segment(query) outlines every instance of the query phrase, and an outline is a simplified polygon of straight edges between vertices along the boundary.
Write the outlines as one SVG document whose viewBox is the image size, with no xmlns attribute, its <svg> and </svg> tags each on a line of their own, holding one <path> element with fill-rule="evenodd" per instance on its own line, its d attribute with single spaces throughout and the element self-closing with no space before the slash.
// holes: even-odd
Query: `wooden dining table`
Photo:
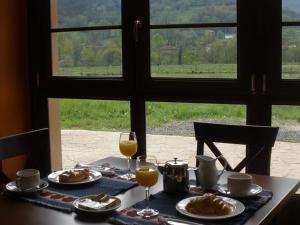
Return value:
<svg viewBox="0 0 300 225">
<path fill-rule="evenodd" d="M 108 219 L 105 217 L 97 217 L 81 216 L 74 213 L 67 213 L 53 209 L 37 205 L 2 195 L 0 198 L 0 225 L 71 225 L 94 224 L 109 224 L 104 220 Z M 277 177 L 258 175 L 253 175 L 253 182 L 259 185 L 265 189 L 273 192 L 273 197 L 254 214 L 251 218 L 246 221 L 245 225 L 268 224 L 284 206 L 293 194 L 299 189 L 300 185 L 299 180 L 281 177 Z M 145 192 L 144 188 L 140 186 L 137 186 L 117 196 L 122 201 L 121 206 L 118 210 L 123 209 L 143 200 L 145 197 Z M 114 157 L 109 157 L 96 162 L 101 163 L 108 163 L 112 166 L 122 168 L 127 168 L 127 162 L 125 159 Z M 153 194 L 163 190 L 163 180 L 161 175 L 158 182 L 158 183 L 149 190 Z M 219 182 L 224 184 L 230 172 L 225 172 L 222 176 Z"/>
</svg>

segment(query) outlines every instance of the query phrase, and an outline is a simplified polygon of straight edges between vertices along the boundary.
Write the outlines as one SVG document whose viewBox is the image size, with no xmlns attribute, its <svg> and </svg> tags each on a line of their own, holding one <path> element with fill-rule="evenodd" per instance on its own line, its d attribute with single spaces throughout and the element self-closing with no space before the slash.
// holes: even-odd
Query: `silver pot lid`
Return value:
<svg viewBox="0 0 300 225">
<path fill-rule="evenodd" d="M 178 160 L 175 156 L 174 160 L 170 160 L 166 162 L 166 164 L 177 167 L 188 166 L 188 162 L 183 160 Z"/>
</svg>

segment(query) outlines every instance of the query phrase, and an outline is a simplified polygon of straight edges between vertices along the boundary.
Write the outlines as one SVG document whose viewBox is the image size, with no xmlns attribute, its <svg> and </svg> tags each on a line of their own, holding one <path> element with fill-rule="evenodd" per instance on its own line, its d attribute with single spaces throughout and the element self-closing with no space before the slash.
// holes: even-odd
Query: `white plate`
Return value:
<svg viewBox="0 0 300 225">
<path fill-rule="evenodd" d="M 106 213 L 111 212 L 115 210 L 121 206 L 121 201 L 119 198 L 112 196 L 106 195 L 110 198 L 108 200 L 104 202 L 100 201 L 101 202 L 95 201 L 91 200 L 98 195 L 89 195 L 91 196 L 86 196 L 76 199 L 73 203 L 73 205 L 75 209 L 75 211 L 79 212 L 90 213 Z M 111 207 L 107 208 L 104 207 L 111 201 L 115 201 L 115 202 Z M 91 207 L 87 207 L 90 205 L 91 205 Z"/>
<path fill-rule="evenodd" d="M 75 182 L 63 182 L 59 181 L 59 175 L 70 170 L 63 170 L 54 172 L 48 175 L 48 180 L 51 182 L 59 184 L 72 185 L 84 184 L 94 182 L 100 179 L 102 176 L 101 172 L 100 172 L 93 170 L 90 169 L 89 172 L 89 177 L 81 181 Z M 73 170 L 82 170 L 80 169 L 70 169 Z"/>
<path fill-rule="evenodd" d="M 218 215 L 198 214 L 194 214 L 187 211 L 186 208 L 187 205 L 191 200 L 196 198 L 200 196 L 196 196 L 194 197 L 190 197 L 182 200 L 178 202 L 176 206 L 176 210 L 180 213 L 186 216 L 198 219 L 215 220 L 224 219 L 234 217 L 240 214 L 245 210 L 245 206 L 241 202 L 231 198 L 227 197 L 217 196 L 231 205 L 232 205 L 232 209 L 229 214 L 223 215 Z"/>
<path fill-rule="evenodd" d="M 30 194 L 41 193 L 44 189 L 48 187 L 48 182 L 43 180 L 40 180 L 40 184 L 36 187 L 31 189 L 23 190 L 19 189 L 16 185 L 16 182 L 14 181 L 10 182 L 7 184 L 6 185 L 6 189 L 7 191 L 16 193 L 21 194 Z"/>
<path fill-rule="evenodd" d="M 254 184 L 252 184 L 251 188 L 247 194 L 245 195 L 232 195 L 228 189 L 227 186 L 227 184 L 223 184 L 218 186 L 218 190 L 221 194 L 226 195 L 232 197 L 238 197 L 242 198 L 255 196 L 256 195 L 262 192 L 262 187 L 258 185 Z"/>
</svg>

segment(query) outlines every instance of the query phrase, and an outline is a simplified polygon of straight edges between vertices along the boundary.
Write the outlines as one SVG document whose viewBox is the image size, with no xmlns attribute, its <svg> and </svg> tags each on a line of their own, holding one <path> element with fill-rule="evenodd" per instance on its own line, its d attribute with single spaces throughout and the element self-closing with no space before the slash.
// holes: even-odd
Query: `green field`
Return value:
<svg viewBox="0 0 300 225">
<path fill-rule="evenodd" d="M 82 128 L 80 129 L 105 130 L 116 130 L 129 128 L 130 124 L 129 102 L 118 101 L 76 100 L 65 100 L 61 100 L 61 114 L 62 128 L 75 129 Z M 201 118 L 211 119 L 236 120 L 244 120 L 245 116 L 245 108 L 240 106 L 224 105 L 197 104 L 187 103 L 160 103 L 148 102 L 146 105 L 147 121 L 147 125 L 151 127 L 155 127 L 177 121 L 189 120 Z"/>
<path fill-rule="evenodd" d="M 200 64 L 198 65 L 160 65 L 162 66 L 154 65 L 151 68 L 151 75 L 154 77 L 170 77 L 193 78 L 236 78 L 236 64 Z M 97 66 L 93 67 L 61 67 L 55 75 L 80 76 L 91 77 L 95 76 L 106 77 L 121 77 L 122 71 L 121 66 L 114 66 L 100 67 Z"/>
<path fill-rule="evenodd" d="M 151 65 L 151 73 L 152 77 L 162 77 L 185 78 L 220 78 L 235 79 L 237 76 L 237 68 L 236 64 L 199 64 L 195 65 Z M 96 66 L 92 67 L 61 67 L 55 75 L 75 76 L 94 77 L 122 77 L 122 70 L 121 66 L 116 66 L 98 67 Z M 300 64 L 283 64 L 282 67 L 283 79 L 300 79 Z"/>
<path fill-rule="evenodd" d="M 286 79 L 300 79 L 300 64 L 284 64 L 283 66 L 282 64 L 282 68 L 283 78 Z"/>
<path fill-rule="evenodd" d="M 63 129 L 80 129 L 103 130 L 113 130 L 128 129 L 130 125 L 130 121 L 129 102 L 121 101 L 74 100 L 70 100 L 64 99 L 60 101 L 61 113 L 61 124 Z M 233 105 L 170 103 L 159 103 L 149 102 L 146 104 L 147 122 L 147 126 L 152 127 L 156 127 L 177 121 L 181 121 L 201 119 L 211 119 L 229 121 L 245 121 L 246 114 L 246 110 L 245 106 Z M 200 65 L 184 65 L 152 66 L 152 75 L 155 77 L 191 77 L 230 78 L 236 78 L 236 65 L 232 64 L 202 64 Z M 109 67 L 83 67 L 61 68 L 60 74 L 72 76 L 121 76 L 121 68 L 117 66 Z M 300 107 L 286 106 L 279 107 L 275 106 L 273 112 L 273 121 L 285 121 L 300 122 Z M 282 67 L 286 79 L 293 79 L 300 78 L 300 65 L 287 64 Z"/>
<path fill-rule="evenodd" d="M 116 130 L 128 129 L 130 126 L 129 102 L 121 101 L 95 100 L 72 100 L 62 99 L 60 101 L 61 113 L 61 125 L 63 129 L 78 129 L 101 130 L 118 131 Z M 147 120 L 147 126 L 152 127 L 156 127 L 168 124 L 177 121 L 200 120 L 208 119 L 226 121 L 238 121 L 244 123 L 246 115 L 246 110 L 244 106 L 236 105 L 212 104 L 179 103 L 163 103 L 147 102 L 146 106 Z M 279 123 L 293 122 L 293 124 L 300 123 L 300 107 L 290 106 L 275 106 L 273 112 L 273 120 L 283 121 Z"/>
</svg>

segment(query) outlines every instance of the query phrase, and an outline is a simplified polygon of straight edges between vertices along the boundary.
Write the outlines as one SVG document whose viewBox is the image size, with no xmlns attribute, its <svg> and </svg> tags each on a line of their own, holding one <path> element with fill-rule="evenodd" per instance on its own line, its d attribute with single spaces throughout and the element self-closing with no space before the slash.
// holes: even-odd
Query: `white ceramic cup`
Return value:
<svg viewBox="0 0 300 225">
<path fill-rule="evenodd" d="M 243 196 L 248 195 L 250 190 L 253 183 L 252 176 L 247 174 L 243 174 L 237 173 L 239 174 L 233 174 L 227 177 L 227 187 L 230 192 L 230 195 L 235 196 Z"/>
<path fill-rule="evenodd" d="M 37 187 L 39 185 L 40 181 L 40 174 L 39 170 L 33 169 L 23 169 L 25 170 L 21 170 L 16 173 L 16 185 L 19 189 L 24 190 L 32 189 Z"/>
</svg>

